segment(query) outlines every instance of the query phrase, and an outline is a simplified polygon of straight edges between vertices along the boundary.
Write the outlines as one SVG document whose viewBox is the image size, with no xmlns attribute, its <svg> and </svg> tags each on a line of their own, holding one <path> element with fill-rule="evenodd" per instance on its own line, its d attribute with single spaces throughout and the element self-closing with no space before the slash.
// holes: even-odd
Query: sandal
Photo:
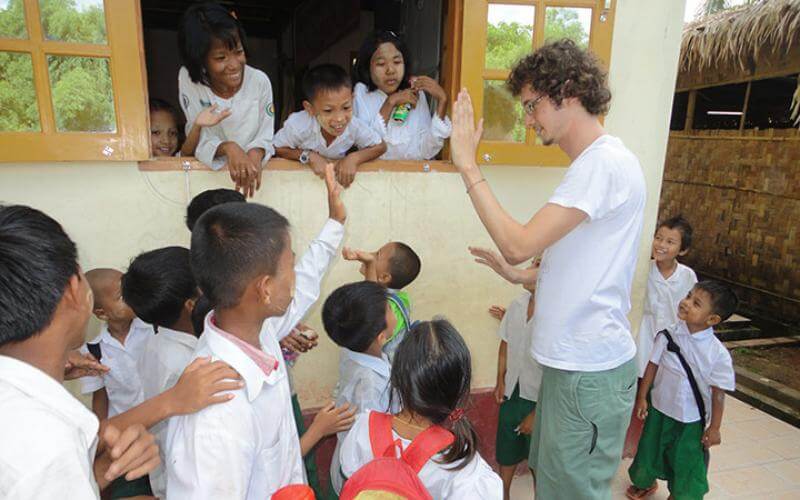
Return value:
<svg viewBox="0 0 800 500">
<path fill-rule="evenodd" d="M 648 497 L 652 495 L 658 488 L 657 482 L 655 482 L 648 488 L 644 489 L 631 485 L 626 491 L 626 497 L 631 500 L 640 500 Z"/>
</svg>

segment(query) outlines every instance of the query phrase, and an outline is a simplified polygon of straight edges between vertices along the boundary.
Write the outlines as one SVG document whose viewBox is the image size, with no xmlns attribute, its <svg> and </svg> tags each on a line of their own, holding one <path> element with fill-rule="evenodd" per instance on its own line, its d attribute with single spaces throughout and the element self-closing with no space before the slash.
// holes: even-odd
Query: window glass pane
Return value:
<svg viewBox="0 0 800 500">
<path fill-rule="evenodd" d="M 525 126 L 522 106 L 518 99 L 514 98 L 505 87 L 505 81 L 493 80 L 486 80 L 484 84 L 483 111 L 484 125 L 483 138 L 487 140 L 503 141 L 525 143 Z"/>
<path fill-rule="evenodd" d="M 738 129 L 742 113 L 747 84 L 742 83 L 706 88 L 697 90 L 692 129 Z"/>
<path fill-rule="evenodd" d="M 747 112 L 745 120 L 745 128 L 756 128 L 760 129 L 775 128 L 791 128 L 795 126 L 791 118 L 791 109 L 792 97 L 800 86 L 800 81 L 797 74 L 756 81 L 752 81 Z"/>
<path fill-rule="evenodd" d="M 106 44 L 106 30 L 104 9 L 102 0 L 39 0 L 43 32 L 46 39 L 68 42 L 102 44 Z"/>
<path fill-rule="evenodd" d="M 687 113 L 689 91 L 685 91 L 683 92 L 679 92 L 674 94 L 670 124 L 670 130 L 675 131 L 680 131 L 684 130 Z"/>
<path fill-rule="evenodd" d="M 535 11 L 534 6 L 518 5 L 490 4 L 488 10 L 488 18 L 485 68 L 510 69 L 517 60 L 531 52 L 532 46 Z"/>
<path fill-rule="evenodd" d="M 579 46 L 583 48 L 588 48 L 589 36 L 591 25 L 592 9 L 588 8 L 554 7 L 547 7 L 545 13 L 545 41 L 552 41 L 564 38 L 572 39 Z"/>
<path fill-rule="evenodd" d="M 35 131 L 40 131 L 38 107 L 33 77 L 33 72 L 31 56 L 27 53 L 0 52 L 0 111 L 0 132 Z"/>
<path fill-rule="evenodd" d="M 69 56 L 57 56 L 49 55 L 48 66 L 57 131 L 62 132 L 80 131 L 87 132 L 116 132 L 113 89 L 110 75 L 108 58 L 100 58 Z"/>
<path fill-rule="evenodd" d="M 23 0 L 0 0 L 0 38 L 26 38 L 27 36 L 24 13 Z"/>
</svg>

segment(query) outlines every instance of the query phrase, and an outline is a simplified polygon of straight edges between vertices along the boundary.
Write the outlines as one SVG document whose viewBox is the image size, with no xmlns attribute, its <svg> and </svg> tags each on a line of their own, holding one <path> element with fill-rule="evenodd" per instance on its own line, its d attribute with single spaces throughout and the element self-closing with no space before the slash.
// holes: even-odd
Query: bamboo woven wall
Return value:
<svg viewBox="0 0 800 500">
<path fill-rule="evenodd" d="M 693 224 L 695 237 L 691 251 L 683 260 L 701 274 L 726 280 L 733 285 L 743 304 L 742 309 L 757 315 L 800 326 L 800 202 L 800 136 L 796 130 L 754 132 L 760 136 L 742 137 L 738 131 L 693 131 L 692 135 L 670 134 L 659 211 L 659 220 L 681 213 Z"/>
</svg>

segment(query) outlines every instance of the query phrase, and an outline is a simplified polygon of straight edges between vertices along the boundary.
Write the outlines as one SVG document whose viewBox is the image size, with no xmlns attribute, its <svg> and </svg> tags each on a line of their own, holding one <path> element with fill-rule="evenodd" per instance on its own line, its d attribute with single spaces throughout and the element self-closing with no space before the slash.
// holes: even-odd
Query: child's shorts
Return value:
<svg viewBox="0 0 800 500">
<path fill-rule="evenodd" d="M 536 407 L 536 403 L 519 397 L 519 384 L 516 384 L 512 396 L 500 405 L 496 438 L 496 460 L 500 465 L 509 466 L 515 465 L 527 459 L 530 450 L 531 436 L 519 433 L 515 431 L 521 423 Z"/>
<path fill-rule="evenodd" d="M 666 480 L 671 496 L 679 500 L 701 499 L 709 491 L 703 445 L 701 441 L 703 430 L 701 422 L 682 423 L 650 407 L 645 422 L 637 453 L 629 470 L 629 475 L 634 486 L 641 488 L 648 488 L 658 479 Z"/>
</svg>

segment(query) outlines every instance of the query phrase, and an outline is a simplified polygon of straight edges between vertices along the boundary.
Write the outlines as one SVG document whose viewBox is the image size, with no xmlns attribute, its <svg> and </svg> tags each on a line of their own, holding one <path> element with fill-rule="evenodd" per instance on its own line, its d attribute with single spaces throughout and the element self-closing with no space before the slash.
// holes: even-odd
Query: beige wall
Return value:
<svg viewBox="0 0 800 500">
<path fill-rule="evenodd" d="M 413 246 L 423 258 L 423 273 L 409 289 L 414 303 L 414 317 L 424 319 L 440 313 L 451 319 L 464 335 L 474 355 L 475 388 L 494 384 L 497 342 L 495 335 L 497 323 L 485 312 L 492 303 L 506 303 L 520 291 L 502 282 L 492 272 L 473 263 L 466 246 L 492 244 L 477 219 L 457 175 L 440 173 L 363 173 L 344 195 L 349 211 L 345 244 L 373 249 L 389 240 L 404 240 Z M 142 173 L 135 164 L 73 163 L 67 164 L 16 164 L 0 166 L 0 200 L 5 203 L 25 203 L 41 209 L 59 219 L 78 244 L 83 268 L 99 266 L 124 267 L 138 252 L 170 244 L 188 244 L 188 234 L 182 220 L 188 195 L 185 173 Z M 649 237 L 653 229 L 662 174 L 683 7 L 681 2 L 619 0 L 612 57 L 611 84 L 615 97 L 606 123 L 610 132 L 621 137 L 641 159 L 649 187 L 645 233 L 634 291 L 634 320 L 637 324 L 644 283 L 643 269 L 649 252 Z M 325 221 L 324 185 L 307 172 L 267 172 L 256 201 L 269 204 L 285 214 L 293 224 L 294 249 L 300 253 Z M 484 171 L 498 198 L 518 220 L 526 220 L 542 205 L 563 176 L 564 169 L 552 168 L 491 166 Z M 304 405 L 315 405 L 327 397 L 337 378 L 337 351 L 323 333 L 320 347 L 300 359 L 294 372 Z M 342 283 L 358 280 L 357 266 L 337 260 L 324 282 L 323 297 Z M 191 196 L 207 188 L 230 185 L 230 180 L 222 173 L 194 172 L 188 175 Z M 310 313 L 308 322 L 322 333 L 318 305 Z"/>
</svg>

